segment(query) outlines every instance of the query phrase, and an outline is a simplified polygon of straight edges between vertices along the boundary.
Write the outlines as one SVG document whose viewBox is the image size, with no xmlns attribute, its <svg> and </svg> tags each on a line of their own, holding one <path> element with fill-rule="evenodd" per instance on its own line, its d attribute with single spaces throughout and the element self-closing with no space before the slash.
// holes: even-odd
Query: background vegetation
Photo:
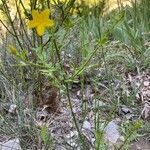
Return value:
<svg viewBox="0 0 150 150">
<path fill-rule="evenodd" d="M 46 150 L 53 149 L 90 149 L 102 150 L 109 149 L 131 149 L 130 144 L 141 136 L 149 139 L 150 102 L 149 95 L 150 79 L 149 75 L 150 61 L 150 10 L 150 0 L 131 1 L 124 0 L 91 0 L 87 1 L 77 0 L 7 0 L 0 0 L 0 6 L 1 37 L 0 52 L 0 115 L 1 119 L 0 124 L 0 136 L 1 142 L 5 141 L 9 139 L 18 138 L 22 149 L 42 149 Z M 40 13 L 47 9 L 51 11 L 48 19 L 53 20 L 54 26 L 45 28 L 44 34 L 40 37 L 37 33 L 37 28 L 29 29 L 27 24 L 34 19 L 32 11 L 35 10 Z M 115 120 L 118 124 L 114 123 L 111 129 L 120 128 L 115 130 L 119 136 L 120 142 L 113 143 L 109 138 L 107 140 L 106 136 L 109 123 Z M 68 133 L 70 138 L 68 143 Z M 86 125 L 86 131 L 83 130 Z"/>
</svg>

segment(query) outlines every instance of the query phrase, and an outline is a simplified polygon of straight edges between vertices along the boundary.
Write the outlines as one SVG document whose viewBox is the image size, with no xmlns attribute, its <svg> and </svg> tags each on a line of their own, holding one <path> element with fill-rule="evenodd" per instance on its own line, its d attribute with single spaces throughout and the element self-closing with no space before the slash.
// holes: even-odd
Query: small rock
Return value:
<svg viewBox="0 0 150 150">
<path fill-rule="evenodd" d="M 0 144 L 0 149 L 3 150 L 21 150 L 21 146 L 20 145 L 19 139 L 14 139 L 10 140 L 4 143 Z"/>
<path fill-rule="evenodd" d="M 124 116 L 125 115 L 133 113 L 132 112 L 132 110 L 126 106 L 124 105 L 123 104 L 119 110 L 119 114 Z"/>
<path fill-rule="evenodd" d="M 117 123 L 117 121 L 113 120 L 110 122 L 109 122 L 105 129 L 105 139 L 108 143 L 109 144 L 120 144 L 122 137 L 119 131 L 119 127 Z"/>
<path fill-rule="evenodd" d="M 16 112 L 16 108 L 18 107 L 14 104 L 13 104 L 11 105 L 10 106 L 8 112 L 12 114 L 15 114 Z"/>
<path fill-rule="evenodd" d="M 149 86 L 149 81 L 144 81 L 143 85 L 144 83 L 144 86 L 147 86 L 145 87 Z"/>
<path fill-rule="evenodd" d="M 91 130 L 91 123 L 88 121 L 84 121 L 83 124 L 83 128 L 86 129 Z"/>
</svg>

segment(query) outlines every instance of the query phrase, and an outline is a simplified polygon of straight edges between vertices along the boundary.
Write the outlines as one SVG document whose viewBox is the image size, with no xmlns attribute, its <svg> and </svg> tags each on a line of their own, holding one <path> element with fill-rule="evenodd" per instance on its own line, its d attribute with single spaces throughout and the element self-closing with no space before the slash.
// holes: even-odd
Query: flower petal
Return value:
<svg viewBox="0 0 150 150">
<path fill-rule="evenodd" d="M 36 19 L 37 19 L 38 15 L 39 17 L 39 12 L 36 10 L 32 10 L 32 12 L 31 12 L 33 20 Z"/>
<path fill-rule="evenodd" d="M 44 10 L 39 14 L 45 18 L 49 18 L 50 12 L 50 10 L 48 9 L 46 9 Z"/>
<path fill-rule="evenodd" d="M 50 19 L 46 20 L 45 20 L 43 24 L 45 27 L 52 27 L 54 25 L 54 21 Z"/>
<path fill-rule="evenodd" d="M 37 29 L 37 33 L 40 37 L 41 36 L 44 34 L 45 28 L 43 25 L 41 25 L 37 26 L 37 27 L 36 31 Z"/>
<path fill-rule="evenodd" d="M 34 28 L 38 25 L 36 21 L 37 20 L 32 20 L 30 21 L 29 21 L 27 25 L 29 29 L 30 28 Z"/>
</svg>

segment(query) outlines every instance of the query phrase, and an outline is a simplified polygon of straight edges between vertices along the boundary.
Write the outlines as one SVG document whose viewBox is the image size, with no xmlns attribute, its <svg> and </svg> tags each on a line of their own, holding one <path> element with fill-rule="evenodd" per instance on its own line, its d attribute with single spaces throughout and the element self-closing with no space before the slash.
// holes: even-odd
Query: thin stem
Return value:
<svg viewBox="0 0 150 150">
<path fill-rule="evenodd" d="M 2 24 L 11 35 L 15 36 L 8 28 L 2 20 L 0 18 L 0 21 Z"/>
<path fill-rule="evenodd" d="M 7 1 L 2 0 L 2 1 L 5 11 L 6 14 L 8 19 L 9 19 L 9 21 L 14 33 L 14 37 L 15 37 L 21 49 L 23 49 L 22 45 L 20 41 L 15 28 L 11 17 L 9 11 L 8 6 L 6 2 Z"/>
<path fill-rule="evenodd" d="M 32 44 L 28 35 L 27 36 L 27 32 L 26 32 L 24 24 L 22 20 L 19 8 L 17 4 L 17 0 L 15 0 L 15 2 L 17 10 L 19 17 L 19 18 L 21 25 L 22 28 L 29 43 L 32 48 Z"/>
<path fill-rule="evenodd" d="M 118 148 L 118 150 L 122 150 L 123 146 L 124 147 L 128 140 L 130 138 L 134 131 L 132 131 L 125 140 L 123 144 Z"/>
<path fill-rule="evenodd" d="M 19 0 L 19 2 L 21 5 L 25 13 L 26 15 L 27 13 L 27 11 L 23 4 L 22 0 Z"/>
<path fill-rule="evenodd" d="M 71 9 L 74 4 L 76 0 L 72 0 L 72 2 L 71 0 L 68 6 L 68 10 L 66 10 L 66 14 L 67 15 L 63 16 L 63 20 L 61 21 L 60 25 L 57 26 L 54 32 L 55 33 L 59 30 L 59 26 L 62 26 L 64 22 L 67 18 Z M 49 39 L 44 43 L 42 47 L 44 47 L 51 41 L 52 37 L 53 36 L 49 37 Z M 61 17 L 62 17 L 62 16 L 61 15 Z"/>
<path fill-rule="evenodd" d="M 64 82 L 64 84 L 66 88 L 66 92 L 69 104 L 69 105 L 73 119 L 73 120 L 75 124 L 75 126 L 79 135 L 80 139 L 82 142 L 80 143 L 84 143 L 84 140 L 80 131 L 77 121 L 75 114 L 73 111 L 73 108 L 70 96 L 69 87 L 69 86 L 68 82 Z M 66 73 L 63 67 L 60 55 L 59 50 L 57 46 L 56 40 L 54 38 L 54 44 L 56 51 L 56 52 L 60 66 L 62 71 L 65 72 L 65 75 Z M 63 80 L 66 81 L 66 77 L 63 73 Z M 84 145 L 83 146 L 84 148 Z"/>
</svg>

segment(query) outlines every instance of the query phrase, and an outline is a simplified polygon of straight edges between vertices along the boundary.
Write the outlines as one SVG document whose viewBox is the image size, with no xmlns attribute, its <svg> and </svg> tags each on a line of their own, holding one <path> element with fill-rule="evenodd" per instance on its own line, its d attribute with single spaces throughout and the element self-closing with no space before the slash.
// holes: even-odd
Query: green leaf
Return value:
<svg viewBox="0 0 150 150">
<path fill-rule="evenodd" d="M 47 143 L 50 136 L 49 135 L 48 130 L 46 125 L 44 125 L 41 129 L 41 137 L 45 145 Z"/>
</svg>

